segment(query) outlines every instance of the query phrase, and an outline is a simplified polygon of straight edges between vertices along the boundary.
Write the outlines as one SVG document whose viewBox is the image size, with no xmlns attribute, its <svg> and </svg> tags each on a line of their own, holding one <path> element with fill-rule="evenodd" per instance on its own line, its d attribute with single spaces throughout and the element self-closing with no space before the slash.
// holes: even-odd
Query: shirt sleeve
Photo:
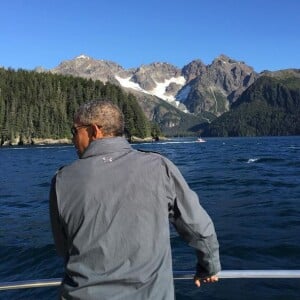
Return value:
<svg viewBox="0 0 300 300">
<path fill-rule="evenodd" d="M 221 270 L 219 255 L 219 246 L 213 222 L 205 210 L 200 204 L 197 194 L 191 190 L 177 167 L 167 159 L 167 178 L 166 189 L 169 200 L 169 212 L 170 220 L 179 234 L 188 244 L 196 250 L 197 261 L 196 270 L 196 277 L 203 278 L 210 276 L 215 275 Z"/>
<path fill-rule="evenodd" d="M 54 240 L 55 245 L 58 255 L 62 256 L 66 259 L 68 253 L 67 248 L 67 240 L 65 232 L 59 216 L 59 212 L 58 207 L 56 189 L 56 175 L 55 175 L 52 180 L 51 185 L 49 199 L 50 220 L 51 222 L 52 232 Z"/>
</svg>

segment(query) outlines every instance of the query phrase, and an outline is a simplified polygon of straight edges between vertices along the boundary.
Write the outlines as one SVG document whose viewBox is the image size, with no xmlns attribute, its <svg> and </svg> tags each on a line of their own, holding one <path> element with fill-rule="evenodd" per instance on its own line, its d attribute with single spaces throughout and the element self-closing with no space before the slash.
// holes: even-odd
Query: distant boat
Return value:
<svg viewBox="0 0 300 300">
<path fill-rule="evenodd" d="M 203 143 L 207 141 L 201 138 L 199 138 L 195 141 L 198 142 Z"/>
</svg>

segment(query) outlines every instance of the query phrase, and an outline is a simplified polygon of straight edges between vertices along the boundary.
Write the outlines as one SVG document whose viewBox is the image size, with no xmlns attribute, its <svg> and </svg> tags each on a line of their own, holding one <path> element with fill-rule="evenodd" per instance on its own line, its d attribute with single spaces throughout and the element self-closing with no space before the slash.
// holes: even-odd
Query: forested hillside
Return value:
<svg viewBox="0 0 300 300">
<path fill-rule="evenodd" d="M 29 143 L 35 138 L 51 138 L 56 139 L 67 138 L 71 138 L 70 128 L 72 124 L 73 116 L 80 104 L 92 99 L 107 99 L 112 101 L 120 107 L 125 116 L 125 125 L 127 136 L 137 136 L 143 138 L 151 135 L 151 130 L 159 131 L 158 127 L 149 123 L 133 95 L 124 93 L 120 87 L 113 85 L 109 83 L 105 84 L 99 81 L 94 81 L 76 77 L 51 74 L 52 73 L 39 73 L 31 71 L 6 69 L 0 68 L 0 139 L 1 145 L 5 143 Z"/>
<path fill-rule="evenodd" d="M 221 116 L 208 125 L 203 135 L 210 136 L 251 136 L 284 135 L 300 135 L 300 80 L 298 73 L 292 74 L 286 72 L 282 72 L 278 75 L 274 76 L 262 76 L 248 88 L 232 106 L 230 111 Z"/>
</svg>

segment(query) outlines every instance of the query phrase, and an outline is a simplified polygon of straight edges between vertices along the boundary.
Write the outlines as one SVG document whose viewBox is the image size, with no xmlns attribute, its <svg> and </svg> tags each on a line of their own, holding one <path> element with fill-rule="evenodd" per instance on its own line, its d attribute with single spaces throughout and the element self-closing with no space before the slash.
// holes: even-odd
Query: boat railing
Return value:
<svg viewBox="0 0 300 300">
<path fill-rule="evenodd" d="M 274 279 L 283 278 L 281 279 L 290 278 L 300 278 L 300 270 L 225 270 L 218 273 L 219 279 L 236 279 L 267 278 Z M 28 280 L 24 281 L 4 282 L 0 283 L 0 291 L 6 290 L 19 289 L 32 288 L 53 287 L 58 286 L 62 283 L 60 278 L 51 278 L 53 279 L 48 279 Z M 194 275 L 194 271 L 174 271 L 173 274 L 174 280 L 184 280 L 193 279 Z"/>
</svg>

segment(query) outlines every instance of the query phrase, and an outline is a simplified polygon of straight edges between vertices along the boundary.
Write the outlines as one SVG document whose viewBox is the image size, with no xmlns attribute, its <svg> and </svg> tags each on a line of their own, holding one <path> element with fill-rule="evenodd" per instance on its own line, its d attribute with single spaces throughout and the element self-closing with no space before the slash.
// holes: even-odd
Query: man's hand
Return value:
<svg viewBox="0 0 300 300">
<path fill-rule="evenodd" d="M 219 278 L 218 279 L 218 275 L 214 275 L 209 277 L 203 278 L 201 279 L 195 276 L 194 278 L 194 282 L 197 287 L 200 287 L 201 286 L 201 282 L 206 283 L 212 283 L 217 282 Z"/>
</svg>

